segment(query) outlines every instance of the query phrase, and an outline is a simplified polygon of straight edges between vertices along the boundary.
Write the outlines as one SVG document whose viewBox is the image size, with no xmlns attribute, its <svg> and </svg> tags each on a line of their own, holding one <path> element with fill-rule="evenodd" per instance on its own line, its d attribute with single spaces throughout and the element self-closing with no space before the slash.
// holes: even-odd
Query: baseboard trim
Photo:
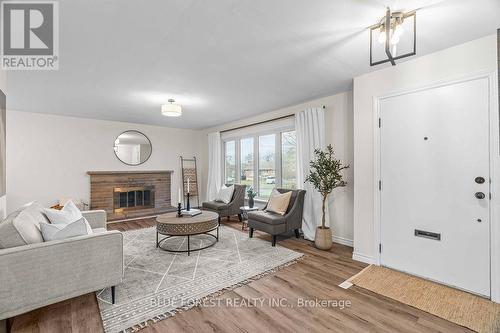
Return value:
<svg viewBox="0 0 500 333">
<path fill-rule="evenodd" d="M 352 259 L 358 261 L 363 262 L 369 264 L 375 264 L 375 261 L 373 257 L 362 254 L 355 252 L 353 252 L 353 254 Z"/>
<path fill-rule="evenodd" d="M 332 242 L 351 247 L 353 247 L 353 240 L 338 236 L 333 235 L 332 238 Z"/>
<path fill-rule="evenodd" d="M 118 220 L 107 221 L 107 224 L 110 224 L 123 222 L 139 220 L 144 219 L 152 218 L 156 218 L 158 215 L 157 213 L 156 215 L 152 215 L 137 217 L 130 218 L 126 219 L 122 219 Z"/>
</svg>

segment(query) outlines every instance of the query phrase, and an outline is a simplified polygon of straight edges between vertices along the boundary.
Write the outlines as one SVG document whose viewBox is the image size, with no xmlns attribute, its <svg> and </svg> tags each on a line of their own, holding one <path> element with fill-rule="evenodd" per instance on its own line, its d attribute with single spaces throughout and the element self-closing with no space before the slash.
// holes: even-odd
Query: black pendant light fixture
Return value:
<svg viewBox="0 0 500 333">
<path fill-rule="evenodd" d="M 390 8 L 387 8 L 385 17 L 382 18 L 379 23 L 370 28 L 370 66 L 374 66 L 388 62 L 390 62 L 393 66 L 396 65 L 396 60 L 406 57 L 412 56 L 416 54 L 416 11 L 406 13 L 400 12 L 391 12 Z M 403 44 L 403 53 L 398 55 L 399 47 Z"/>
</svg>

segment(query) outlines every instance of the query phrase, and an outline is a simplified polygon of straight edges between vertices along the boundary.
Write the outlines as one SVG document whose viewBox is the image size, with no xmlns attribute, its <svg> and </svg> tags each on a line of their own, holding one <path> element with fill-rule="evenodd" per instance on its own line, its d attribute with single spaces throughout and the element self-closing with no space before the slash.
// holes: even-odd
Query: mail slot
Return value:
<svg viewBox="0 0 500 333">
<path fill-rule="evenodd" d="M 427 231 L 419 230 L 415 229 L 415 236 L 420 237 L 436 240 L 440 241 L 441 239 L 441 234 L 439 233 L 435 233 Z"/>
</svg>

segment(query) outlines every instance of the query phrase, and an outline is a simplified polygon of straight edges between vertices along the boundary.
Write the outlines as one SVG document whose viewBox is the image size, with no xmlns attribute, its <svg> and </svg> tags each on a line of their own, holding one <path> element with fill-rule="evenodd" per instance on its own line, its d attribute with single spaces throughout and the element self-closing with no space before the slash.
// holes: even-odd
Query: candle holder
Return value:
<svg viewBox="0 0 500 333">
<path fill-rule="evenodd" d="M 180 202 L 178 203 L 177 212 L 177 217 L 182 217 L 182 212 L 181 214 L 182 206 Z"/>
<path fill-rule="evenodd" d="M 187 201 L 186 210 L 189 211 L 190 211 L 190 194 L 188 191 L 187 196 Z"/>
</svg>

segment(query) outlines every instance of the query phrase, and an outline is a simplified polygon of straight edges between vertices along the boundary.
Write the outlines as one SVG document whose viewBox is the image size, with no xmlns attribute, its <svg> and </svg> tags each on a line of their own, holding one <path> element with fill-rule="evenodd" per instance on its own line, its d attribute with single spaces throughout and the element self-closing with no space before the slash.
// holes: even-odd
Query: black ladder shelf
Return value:
<svg viewBox="0 0 500 333">
<path fill-rule="evenodd" d="M 182 185 L 183 207 L 186 207 L 186 203 L 187 193 L 190 192 L 190 206 L 194 208 L 199 208 L 199 194 L 198 185 L 197 168 L 197 164 L 196 157 L 189 158 L 185 158 L 182 156 L 180 156 L 181 167 Z M 194 199 L 196 199 L 196 205 L 194 205 Z M 188 178 L 189 180 L 189 190 L 188 187 Z"/>
</svg>

